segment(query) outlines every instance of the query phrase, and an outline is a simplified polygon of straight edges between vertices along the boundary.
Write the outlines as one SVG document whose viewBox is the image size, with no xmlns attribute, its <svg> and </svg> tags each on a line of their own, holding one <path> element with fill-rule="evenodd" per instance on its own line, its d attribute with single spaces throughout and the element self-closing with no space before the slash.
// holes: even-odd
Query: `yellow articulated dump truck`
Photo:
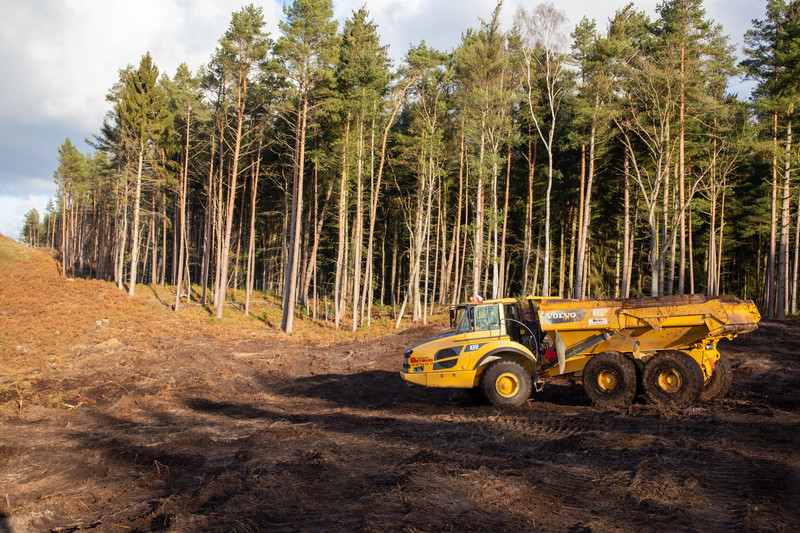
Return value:
<svg viewBox="0 0 800 533">
<path fill-rule="evenodd" d="M 534 297 L 467 302 L 450 309 L 451 331 L 405 349 L 401 377 L 408 382 L 422 386 L 474 389 L 493 405 L 514 407 L 525 403 L 533 390 L 541 391 L 545 378 L 581 379 L 587 395 L 595 406 L 620 407 L 630 404 L 638 392 L 642 392 L 655 404 L 687 405 L 725 394 L 731 382 L 730 362 L 717 349 L 718 340 L 755 330 L 760 316 L 753 302 L 727 296 L 712 297 L 690 295 L 680 296 L 583 301 Z"/>
</svg>

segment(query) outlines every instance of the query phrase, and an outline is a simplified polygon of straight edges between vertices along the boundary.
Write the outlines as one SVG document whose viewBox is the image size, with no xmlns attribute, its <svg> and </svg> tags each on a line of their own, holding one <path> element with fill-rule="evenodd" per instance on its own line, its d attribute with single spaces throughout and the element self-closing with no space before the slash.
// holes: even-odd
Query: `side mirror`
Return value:
<svg viewBox="0 0 800 533">
<path fill-rule="evenodd" d="M 450 327 L 451 329 L 455 329 L 456 325 L 456 318 L 455 309 L 450 308 L 449 312 L 450 322 Z"/>
</svg>

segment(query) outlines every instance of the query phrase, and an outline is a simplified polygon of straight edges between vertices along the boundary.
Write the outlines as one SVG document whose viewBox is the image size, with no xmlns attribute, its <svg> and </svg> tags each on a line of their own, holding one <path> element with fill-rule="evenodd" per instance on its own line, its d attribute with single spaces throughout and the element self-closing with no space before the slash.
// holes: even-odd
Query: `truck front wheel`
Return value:
<svg viewBox="0 0 800 533">
<path fill-rule="evenodd" d="M 644 366 L 643 377 L 643 387 L 648 397 L 654 404 L 663 405 L 690 405 L 696 401 L 703 389 L 704 381 L 703 371 L 698 363 L 687 354 L 677 351 L 659 352 L 648 360 Z"/>
<path fill-rule="evenodd" d="M 516 407 L 525 403 L 531 394 L 532 382 L 530 375 L 518 362 L 502 360 L 492 363 L 484 372 L 481 382 L 481 387 L 486 398 L 490 403 L 497 406 Z"/>
<path fill-rule="evenodd" d="M 637 387 L 637 378 L 635 366 L 633 362 L 618 352 L 602 352 L 590 358 L 583 370 L 583 384 L 585 392 L 595 406 L 602 407 L 623 407 L 630 404 L 635 396 Z"/>
</svg>

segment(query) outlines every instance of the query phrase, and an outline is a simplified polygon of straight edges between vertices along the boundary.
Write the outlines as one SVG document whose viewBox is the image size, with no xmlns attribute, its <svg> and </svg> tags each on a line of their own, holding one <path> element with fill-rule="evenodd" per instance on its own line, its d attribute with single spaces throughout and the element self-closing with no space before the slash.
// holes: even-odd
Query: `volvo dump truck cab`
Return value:
<svg viewBox="0 0 800 533">
<path fill-rule="evenodd" d="M 450 309 L 450 320 L 452 331 L 414 345 L 405 350 L 402 376 L 407 382 L 428 387 L 478 388 L 490 403 L 498 405 L 518 405 L 526 401 L 533 387 L 540 389 L 543 382 L 538 378 L 536 337 L 530 319 L 526 319 L 521 300 L 507 299 L 466 302 Z"/>
<path fill-rule="evenodd" d="M 631 403 L 638 391 L 643 391 L 653 403 L 685 405 L 724 394 L 731 383 L 730 364 L 717 348 L 717 341 L 756 329 L 760 316 L 753 303 L 730 297 L 689 296 L 584 301 L 528 297 L 523 299 L 474 300 L 454 306 L 450 311 L 451 331 L 406 348 L 401 377 L 409 383 L 423 386 L 474 389 L 491 403 L 500 406 L 517 406 L 523 404 L 534 390 L 541 390 L 545 377 L 581 380 L 591 401 L 597 406 L 623 406 Z"/>
</svg>

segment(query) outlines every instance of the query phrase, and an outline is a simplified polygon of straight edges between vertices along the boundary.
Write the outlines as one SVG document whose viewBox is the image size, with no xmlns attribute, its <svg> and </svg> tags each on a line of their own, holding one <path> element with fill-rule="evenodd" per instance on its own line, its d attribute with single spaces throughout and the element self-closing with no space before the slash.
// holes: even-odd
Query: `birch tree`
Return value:
<svg viewBox="0 0 800 533">
<path fill-rule="evenodd" d="M 545 201 L 545 213 L 544 232 L 545 242 L 542 296 L 550 296 L 551 231 L 551 199 L 554 175 L 554 143 L 558 116 L 565 93 L 564 72 L 566 39 L 562 29 L 567 20 L 564 13 L 551 4 L 539 4 L 529 11 L 520 6 L 515 14 L 515 23 L 522 40 L 521 50 L 524 85 L 528 110 L 548 156 L 548 180 Z M 537 82 L 541 79 L 544 102 L 543 108 L 539 108 L 539 103 L 534 97 L 537 93 Z"/>
</svg>

